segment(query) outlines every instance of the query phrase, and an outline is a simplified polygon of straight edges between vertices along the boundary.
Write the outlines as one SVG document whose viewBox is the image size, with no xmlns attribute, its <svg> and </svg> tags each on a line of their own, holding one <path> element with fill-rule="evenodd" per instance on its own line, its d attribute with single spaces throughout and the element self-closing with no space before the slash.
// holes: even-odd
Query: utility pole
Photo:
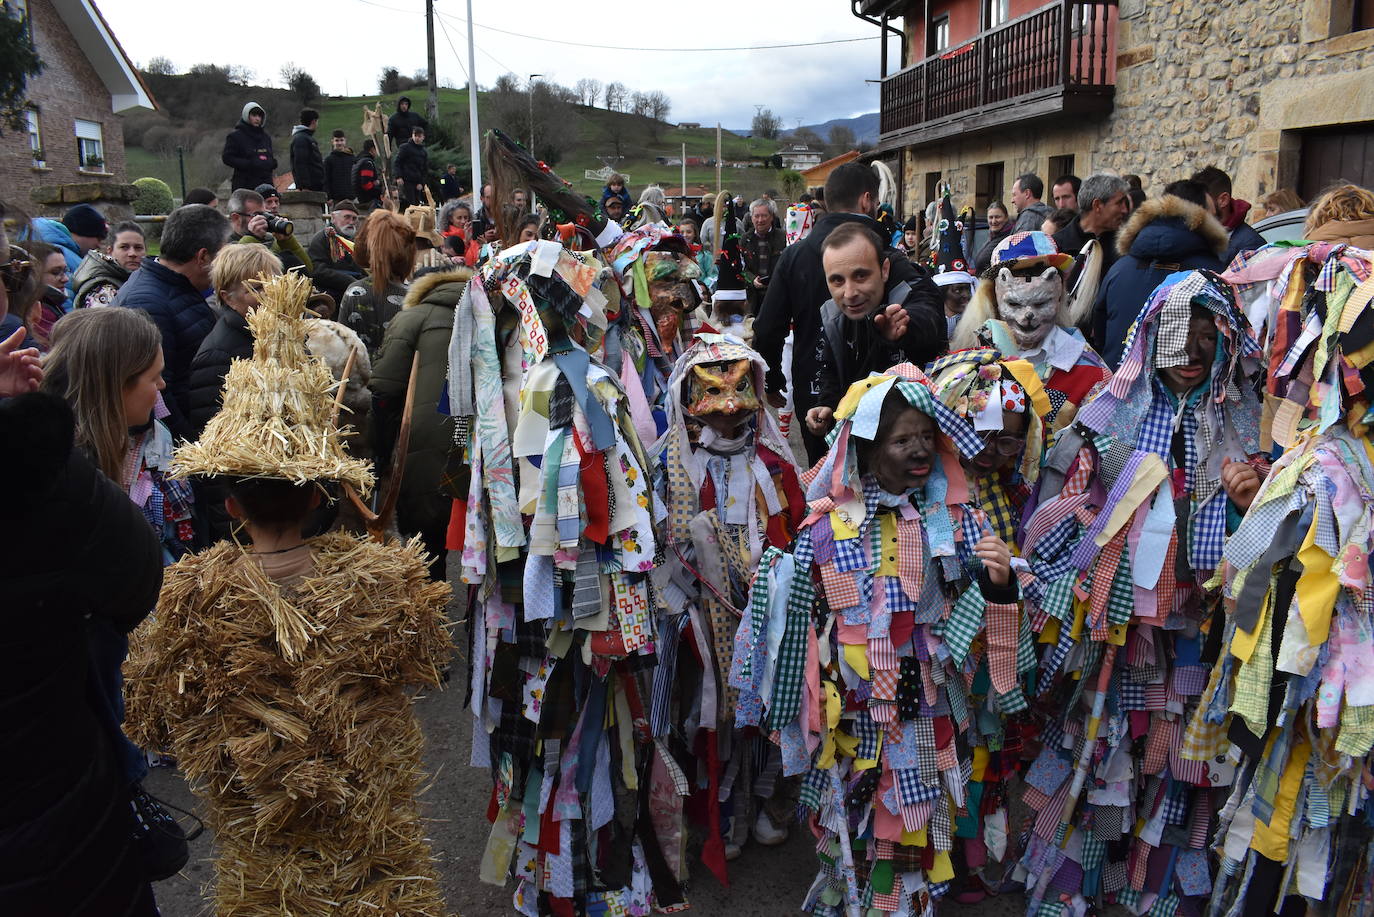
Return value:
<svg viewBox="0 0 1374 917">
<path fill-rule="evenodd" d="M 530 74 L 528 79 L 527 90 L 529 125 L 529 145 L 528 150 L 531 156 L 534 156 L 535 133 L 535 129 L 533 117 L 533 98 L 534 80 L 543 74 Z"/>
<path fill-rule="evenodd" d="M 438 114 L 438 105 L 434 27 L 434 0 L 426 0 L 427 52 L 428 76 L 428 96 L 426 104 L 426 116 L 432 122 L 436 121 Z"/>
</svg>

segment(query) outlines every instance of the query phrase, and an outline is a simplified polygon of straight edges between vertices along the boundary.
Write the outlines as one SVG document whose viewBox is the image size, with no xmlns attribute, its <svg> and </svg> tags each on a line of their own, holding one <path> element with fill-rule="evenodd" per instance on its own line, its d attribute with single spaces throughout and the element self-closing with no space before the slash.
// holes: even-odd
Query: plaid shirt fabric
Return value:
<svg viewBox="0 0 1374 917">
<path fill-rule="evenodd" d="M 806 674 L 807 637 L 811 624 L 811 615 L 814 598 L 814 587 L 810 572 L 813 559 L 809 531 L 802 531 L 795 544 L 793 554 L 797 570 L 787 601 L 787 617 L 784 635 L 778 651 L 772 705 L 768 711 L 766 723 L 770 730 L 780 729 L 794 720 L 801 709 L 802 691 Z"/>
</svg>

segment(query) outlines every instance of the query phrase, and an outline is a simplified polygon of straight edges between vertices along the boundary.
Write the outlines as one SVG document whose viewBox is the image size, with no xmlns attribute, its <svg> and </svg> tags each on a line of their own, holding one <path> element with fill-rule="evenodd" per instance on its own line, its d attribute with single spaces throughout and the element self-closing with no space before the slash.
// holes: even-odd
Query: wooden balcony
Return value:
<svg viewBox="0 0 1374 917">
<path fill-rule="evenodd" d="M 1101 116 L 1111 111 L 1115 79 L 1115 35 L 1117 12 L 1115 0 L 1062 0 L 981 33 L 959 46 L 933 55 L 881 81 L 880 149 L 925 144 L 951 137 L 1057 116 Z"/>
</svg>

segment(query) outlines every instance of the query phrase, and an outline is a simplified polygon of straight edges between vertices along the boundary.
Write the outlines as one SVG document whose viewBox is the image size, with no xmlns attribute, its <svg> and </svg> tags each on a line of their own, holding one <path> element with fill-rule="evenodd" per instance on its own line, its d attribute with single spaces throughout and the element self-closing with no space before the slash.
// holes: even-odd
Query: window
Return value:
<svg viewBox="0 0 1374 917">
<path fill-rule="evenodd" d="M 930 24 L 930 30 L 928 38 L 928 49 L 927 53 L 931 55 L 939 53 L 947 49 L 950 43 L 950 17 L 948 13 L 944 13 L 932 20 Z"/>
<path fill-rule="evenodd" d="M 24 24 L 29 41 L 33 42 L 33 30 L 32 19 L 28 6 L 28 0 L 0 0 L 0 4 L 3 8 L 3 12 Z"/>
<path fill-rule="evenodd" d="M 86 171 L 104 171 L 105 163 L 101 123 L 76 119 L 75 124 L 75 132 L 77 143 L 78 169 Z"/>
<path fill-rule="evenodd" d="M 976 166 L 975 183 L 975 208 L 980 212 L 984 211 L 990 202 L 1004 199 L 1005 185 L 1005 168 L 1003 162 L 995 162 Z"/>
<path fill-rule="evenodd" d="M 925 173 L 925 191 L 924 202 L 927 204 L 937 201 L 942 173 L 937 171 Z"/>
<path fill-rule="evenodd" d="M 1048 180 L 1052 182 L 1059 177 L 1074 174 L 1074 154 L 1069 154 L 1049 157 Z"/>
<path fill-rule="evenodd" d="M 1008 21 L 1010 17 L 1009 0 L 986 0 L 985 7 L 986 28 L 990 29 Z"/>
<path fill-rule="evenodd" d="M 1354 0 L 1352 14 L 1352 24 L 1351 31 L 1360 31 L 1374 28 L 1374 0 Z"/>
<path fill-rule="evenodd" d="M 45 155 L 42 146 L 42 141 L 39 117 L 39 113 L 34 109 L 25 109 L 25 117 L 32 158 L 32 166 L 42 168 L 46 166 Z"/>
</svg>

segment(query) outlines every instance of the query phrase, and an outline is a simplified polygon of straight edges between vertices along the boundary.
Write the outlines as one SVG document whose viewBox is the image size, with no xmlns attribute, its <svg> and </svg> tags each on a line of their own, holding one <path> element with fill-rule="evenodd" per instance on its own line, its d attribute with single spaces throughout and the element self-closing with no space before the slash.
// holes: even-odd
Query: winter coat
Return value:
<svg viewBox="0 0 1374 917">
<path fill-rule="evenodd" d="M 397 111 L 389 117 L 387 133 L 392 140 L 393 147 L 399 148 L 410 141 L 412 131 L 414 127 L 418 126 L 428 131 L 428 120 L 413 109 L 403 112 L 399 108 L 401 101 L 410 102 L 409 97 L 401 97 L 397 104 Z"/>
<path fill-rule="evenodd" d="M 996 233 L 990 233 L 988 239 L 975 255 L 973 262 L 973 274 L 981 276 L 990 268 L 992 256 L 998 245 L 1013 233 L 1013 225 L 1009 222 L 1004 225 L 1002 232 Z"/>
<path fill-rule="evenodd" d="M 367 155 L 360 155 L 354 162 L 351 172 L 351 181 L 353 197 L 360 207 L 367 207 L 382 199 L 384 191 L 380 174 L 374 158 Z"/>
<path fill-rule="evenodd" d="M 601 198 L 601 204 L 603 211 L 606 201 L 613 197 L 618 197 L 624 204 L 627 215 L 634 204 L 627 187 L 623 186 L 619 192 L 615 192 L 607 185 L 603 187 Z"/>
<path fill-rule="evenodd" d="M 313 267 L 312 278 L 317 288 L 333 297 L 336 303 L 340 301 L 349 285 L 362 277 L 364 272 L 346 252 L 342 260 L 334 260 L 332 250 L 329 228 L 327 227 L 314 234 L 306 248 Z"/>
<path fill-rule="evenodd" d="M 1223 224 L 1230 234 L 1224 262 L 1227 266 L 1240 253 L 1254 250 L 1266 245 L 1263 238 L 1245 219 L 1251 208 L 1251 203 L 1233 197 L 1229 214 Z"/>
<path fill-rule="evenodd" d="M 59 221 L 46 218 L 33 219 L 32 236 L 57 248 L 63 255 L 69 276 L 67 287 L 67 312 L 71 309 L 74 302 L 74 291 L 73 278 L 81 263 L 83 256 L 79 247 L 66 225 Z"/>
<path fill-rule="evenodd" d="M 325 173 L 323 159 L 313 131 L 303 125 L 296 125 L 293 130 L 290 146 L 290 157 L 296 190 L 325 191 Z"/>
<path fill-rule="evenodd" d="M 832 298 L 821 307 L 821 333 L 815 347 L 816 374 L 812 388 L 817 394 L 817 404 L 835 409 L 852 383 L 903 362 L 923 365 L 930 359 L 913 322 L 903 339 L 895 342 L 887 340 L 874 325 L 872 315 L 860 322 L 850 321 L 840 310 Z M 910 282 L 892 283 L 890 272 L 883 299 L 884 305 L 895 302 L 910 303 L 919 307 L 919 294 Z"/>
<path fill-rule="evenodd" d="M 1042 201 L 1035 201 L 1026 207 L 1019 210 L 1012 232 L 1019 232 L 1040 231 L 1044 220 L 1051 214 L 1052 209 Z"/>
<path fill-rule="evenodd" d="M 247 121 L 250 110 L 263 108 L 256 103 L 250 102 L 243 107 L 241 120 L 226 137 L 222 155 L 222 162 L 233 170 L 231 177 L 231 189 L 236 190 L 242 188 L 254 189 L 259 185 L 272 182 L 277 163 L 273 153 L 272 140 L 265 128 L 265 116 L 262 127 L 254 127 Z"/>
<path fill-rule="evenodd" d="M 0 455 L 0 480 L 24 485 L 10 488 L 0 511 L 0 578 L 4 583 L 4 640 L 0 642 L 0 716 L 7 752 L 0 761 L 6 792 L 0 806 L 0 854 L 5 865 L 0 884 L 0 914 L 84 917 L 156 913 L 133 836 L 130 796 L 111 728 L 98 714 L 87 640 L 92 626 L 127 634 L 154 609 L 162 579 L 162 555 L 157 536 L 138 507 L 73 445 L 74 420 L 68 406 L 52 394 L 34 393 L 0 401 L 0 440 L 10 445 Z"/>
<path fill-rule="evenodd" d="M 755 347 L 768 364 L 767 389 L 773 393 L 785 388 L 782 363 L 783 343 L 790 325 L 794 331 L 792 358 L 793 398 L 799 417 L 819 402 L 811 382 L 817 375 L 816 347 L 821 335 L 821 306 L 831 298 L 822 267 L 821 246 L 830 232 L 843 223 L 859 222 L 876 231 L 876 221 L 856 213 L 825 213 L 806 238 L 786 248 L 779 259 L 754 324 Z M 911 360 L 920 366 L 944 352 L 948 344 L 942 292 L 923 270 L 898 251 L 888 249 L 886 254 L 891 263 L 888 284 L 893 287 L 906 280 L 912 284 L 912 294 L 906 301 L 911 320 L 911 334 L 924 344 Z"/>
<path fill-rule="evenodd" d="M 1227 232 L 1205 208 L 1170 195 L 1147 201 L 1137 209 L 1117 235 L 1119 258 L 1105 274 L 1098 291 L 1093 313 L 1102 325 L 1103 357 L 1109 366 L 1116 370 L 1122 357 L 1127 333 L 1152 292 L 1172 273 L 1200 269 L 1222 271 L 1226 265 L 1220 260 L 1227 247 Z"/>
<path fill-rule="evenodd" d="M 324 176 L 324 190 L 331 203 L 354 198 L 352 175 L 356 157 L 350 150 L 334 150 L 323 160 Z"/>
<path fill-rule="evenodd" d="M 400 312 L 406 297 L 407 288 L 404 284 L 395 282 L 379 297 L 368 278 L 350 284 L 338 306 L 338 319 L 358 335 L 374 363 L 378 357 L 389 324 Z"/>
<path fill-rule="evenodd" d="M 1365 219 L 1361 220 L 1333 220 L 1320 225 L 1306 236 L 1309 241 L 1345 242 L 1356 247 L 1368 250 L 1374 249 L 1374 219 Z"/>
<path fill-rule="evenodd" d="M 765 290 L 756 289 L 752 283 L 753 277 L 758 276 L 768 280 L 775 271 L 782 252 L 787 247 L 785 230 L 775 225 L 766 236 L 767 256 L 761 256 L 758 236 L 751 225 L 741 238 L 740 248 L 746 279 L 750 283 L 746 288 L 751 313 L 756 314 L 762 301 Z"/>
<path fill-rule="evenodd" d="M 71 280 L 74 291 L 72 302 L 77 309 L 101 305 L 109 305 L 113 298 L 130 276 L 131 272 L 125 269 L 114 259 L 98 250 L 93 250 L 87 254 L 73 274 Z"/>
<path fill-rule="evenodd" d="M 112 306 L 141 309 L 148 313 L 161 332 L 164 363 L 163 377 L 166 382 L 164 402 L 171 413 L 165 421 L 175 437 L 185 438 L 193 434 L 189 419 L 190 365 L 201 344 L 215 323 L 216 315 L 201 293 L 187 278 L 152 259 L 145 259 L 141 267 L 120 290 Z"/>
<path fill-rule="evenodd" d="M 459 197 L 461 193 L 461 183 L 458 175 L 445 172 L 439 179 L 440 195 L 441 201 L 445 202 Z"/>
<path fill-rule="evenodd" d="M 428 152 L 424 146 L 408 141 L 401 146 L 396 154 L 394 162 L 395 175 L 406 183 L 409 187 L 417 190 L 426 183 L 428 170 Z"/>
<path fill-rule="evenodd" d="M 226 307 L 220 307 L 217 320 L 198 348 L 190 364 L 188 382 L 188 418 L 194 436 L 199 436 L 209 421 L 221 408 L 221 390 L 233 359 L 250 359 L 253 351 L 253 339 L 245 317 Z"/>
<path fill-rule="evenodd" d="M 397 506 L 397 523 L 404 533 L 443 531 L 448 522 L 452 500 L 439 489 L 453 437 L 453 419 L 437 410 L 447 379 L 449 341 L 453 331 L 455 309 L 473 272 L 462 268 L 425 275 L 411 283 L 402 311 L 389 323 L 379 356 L 374 361 L 370 387 L 374 395 L 374 447 L 379 460 L 387 460 L 399 425 L 414 356 L 419 353 L 419 369 L 412 413 L 412 426 Z"/>
</svg>

